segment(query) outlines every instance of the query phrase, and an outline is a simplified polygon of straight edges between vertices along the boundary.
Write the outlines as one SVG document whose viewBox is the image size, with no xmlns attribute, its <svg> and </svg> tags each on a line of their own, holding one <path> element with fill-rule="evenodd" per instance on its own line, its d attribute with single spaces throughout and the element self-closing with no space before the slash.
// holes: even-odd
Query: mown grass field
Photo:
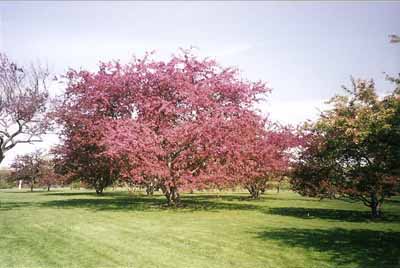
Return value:
<svg viewBox="0 0 400 268">
<path fill-rule="evenodd" d="M 107 192 L 100 198 L 90 191 L 19 192 L 15 190 L 1 190 L 0 195 L 0 267 L 161 267 L 165 268 L 192 267 L 233 267 L 244 268 L 273 267 L 319 268 L 330 267 L 400 267 L 400 197 L 384 203 L 385 220 L 369 221 L 369 210 L 359 203 L 305 198 L 291 192 L 267 193 L 261 200 L 248 201 L 245 193 L 226 193 L 219 196 L 212 194 L 188 194 L 183 197 L 184 208 L 174 209 L 163 207 L 165 200 L 163 196 L 148 197 L 140 195 L 130 195 L 126 192 Z"/>
</svg>

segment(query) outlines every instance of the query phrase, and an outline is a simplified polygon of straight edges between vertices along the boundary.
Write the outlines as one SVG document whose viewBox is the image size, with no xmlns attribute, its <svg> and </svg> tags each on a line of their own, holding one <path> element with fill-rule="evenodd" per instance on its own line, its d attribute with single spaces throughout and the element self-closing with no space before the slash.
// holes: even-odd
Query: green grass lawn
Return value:
<svg viewBox="0 0 400 268">
<path fill-rule="evenodd" d="M 291 192 L 269 193 L 263 196 L 261 200 L 251 201 L 245 199 L 246 193 L 228 193 L 218 196 L 211 194 L 188 194 L 183 197 L 184 208 L 174 209 L 163 207 L 165 200 L 163 196 L 148 197 L 140 195 L 130 195 L 126 192 L 106 192 L 101 198 L 89 191 L 19 192 L 15 190 L 2 190 L 0 194 L 0 267 L 169 267 L 173 268 L 182 267 L 225 267 L 229 268 L 286 267 L 322 268 L 327 267 L 400 267 L 400 198 L 394 198 L 384 204 L 385 219 L 378 221 L 369 220 L 369 210 L 359 203 L 305 198 Z"/>
</svg>

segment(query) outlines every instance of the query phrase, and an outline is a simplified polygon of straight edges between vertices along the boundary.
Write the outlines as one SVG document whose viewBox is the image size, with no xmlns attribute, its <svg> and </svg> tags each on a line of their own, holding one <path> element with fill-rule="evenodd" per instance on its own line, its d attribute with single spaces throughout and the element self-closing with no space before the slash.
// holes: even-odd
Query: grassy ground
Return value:
<svg viewBox="0 0 400 268">
<path fill-rule="evenodd" d="M 0 267 L 175 267 L 225 267 L 229 268 L 288 267 L 320 268 L 329 267 L 400 267 L 400 198 L 389 201 L 384 205 L 386 219 L 374 222 L 369 220 L 369 211 L 359 203 L 303 198 L 291 192 L 267 193 L 260 201 L 244 200 L 245 194 L 224 194 L 219 197 L 208 194 L 185 195 L 183 199 L 186 208 L 170 209 L 161 206 L 165 201 L 162 196 L 149 197 L 134 195 L 130 196 L 125 192 L 106 192 L 102 198 L 88 191 L 21 192 L 2 190 L 0 194 Z"/>
</svg>

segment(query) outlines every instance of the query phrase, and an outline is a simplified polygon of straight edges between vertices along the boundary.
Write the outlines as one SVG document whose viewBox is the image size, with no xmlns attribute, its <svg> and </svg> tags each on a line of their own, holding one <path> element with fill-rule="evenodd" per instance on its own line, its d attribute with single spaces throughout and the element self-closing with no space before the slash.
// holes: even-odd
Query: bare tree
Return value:
<svg viewBox="0 0 400 268">
<path fill-rule="evenodd" d="M 23 68 L 18 66 L 8 59 L 6 55 L 0 53 L 0 164 L 5 157 L 4 155 L 18 144 L 25 143 L 30 143 L 42 141 L 42 136 L 45 132 L 47 128 L 47 124 L 45 118 L 46 105 L 48 98 L 48 93 L 45 82 L 48 76 L 48 72 L 42 68 L 31 65 L 30 68 Z"/>
</svg>

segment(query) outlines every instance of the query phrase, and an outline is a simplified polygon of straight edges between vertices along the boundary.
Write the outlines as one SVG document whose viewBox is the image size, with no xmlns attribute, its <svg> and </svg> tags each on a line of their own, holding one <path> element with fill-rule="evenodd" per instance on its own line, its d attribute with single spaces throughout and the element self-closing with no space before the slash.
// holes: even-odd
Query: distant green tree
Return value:
<svg viewBox="0 0 400 268">
<path fill-rule="evenodd" d="M 304 195 L 324 197 L 334 197 L 343 196 L 361 201 L 367 206 L 371 208 L 372 217 L 376 218 L 381 216 L 381 206 L 386 198 L 399 193 L 400 177 L 400 78 L 388 77 L 397 87 L 390 94 L 382 98 L 377 95 L 374 82 L 370 81 L 352 79 L 352 89 L 344 88 L 347 94 L 334 96 L 328 103 L 334 106 L 330 110 L 323 112 L 318 120 L 305 126 L 304 132 L 306 144 L 299 157 L 292 182 L 294 189 Z"/>
</svg>

